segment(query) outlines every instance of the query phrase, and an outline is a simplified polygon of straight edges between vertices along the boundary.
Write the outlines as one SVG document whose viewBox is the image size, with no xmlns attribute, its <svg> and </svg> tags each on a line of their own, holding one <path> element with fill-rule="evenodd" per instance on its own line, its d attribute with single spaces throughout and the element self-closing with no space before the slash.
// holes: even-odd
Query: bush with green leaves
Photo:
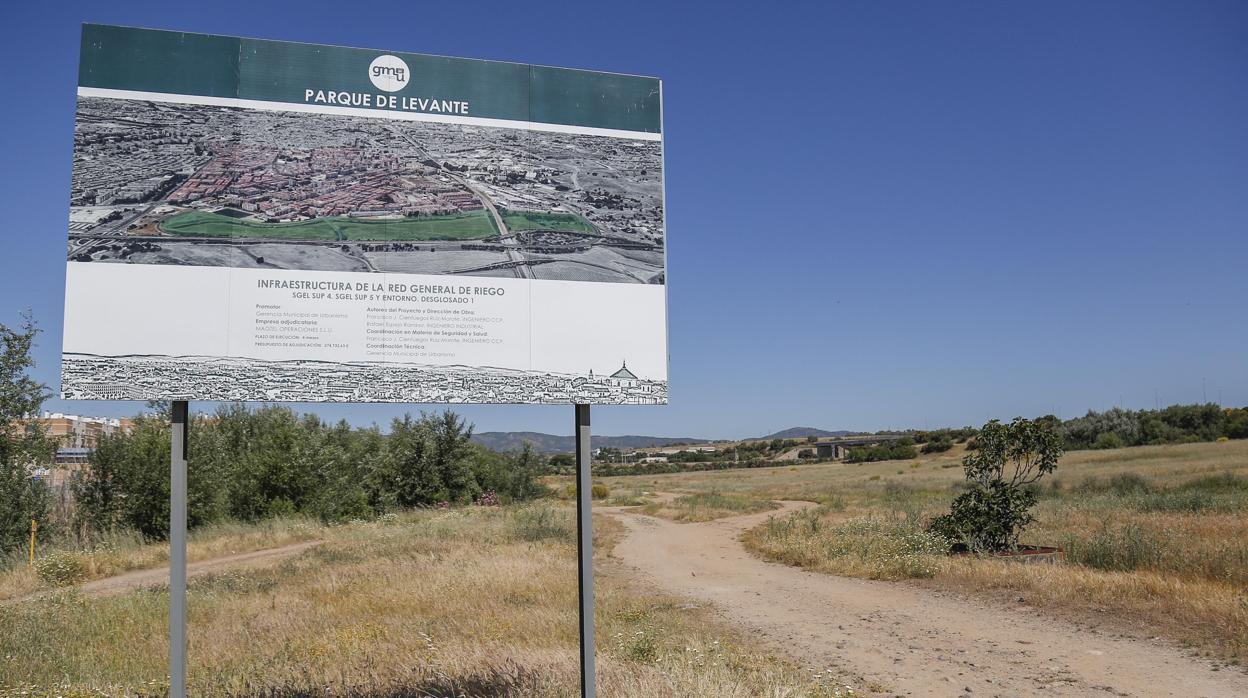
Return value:
<svg viewBox="0 0 1248 698">
<path fill-rule="evenodd" d="M 529 542 L 552 540 L 572 542 L 576 541 L 576 524 L 573 512 L 569 509 L 561 509 L 542 502 L 506 509 L 512 533 L 518 540 Z"/>
<path fill-rule="evenodd" d="M 913 439 L 906 437 L 871 446 L 855 447 L 850 449 L 845 461 L 849 463 L 858 463 L 894 460 L 909 460 L 915 458 L 918 454 Z"/>
<path fill-rule="evenodd" d="M 921 452 L 925 454 L 945 452 L 953 448 L 953 442 L 945 438 L 940 438 L 928 441 L 921 447 Z"/>
<path fill-rule="evenodd" d="M 1102 450 L 1122 448 L 1126 446 L 1126 442 L 1115 432 L 1102 432 L 1094 439 L 1093 448 Z"/>
<path fill-rule="evenodd" d="M 40 579 L 48 585 L 57 587 L 74 585 L 86 579 L 88 572 L 84 554 L 77 551 L 57 551 L 38 559 L 35 564 L 35 570 Z"/>
<path fill-rule="evenodd" d="M 57 445 L 39 424 L 26 418 L 30 415 L 37 414 L 47 396 L 47 387 L 28 376 L 28 371 L 35 365 L 31 353 L 38 330 L 30 317 L 26 317 L 21 327 L 16 329 L 0 324 L 0 555 L 24 548 L 28 543 L 31 519 L 38 520 L 46 532 L 49 528 L 48 515 L 51 505 L 51 495 L 43 481 L 32 476 L 31 463 L 48 463 Z"/>
<path fill-rule="evenodd" d="M 976 553 L 991 553 L 1017 549 L 1022 531 L 1034 520 L 1029 512 L 1036 502 L 1034 483 L 1054 471 L 1063 452 L 1062 440 L 1052 420 L 1030 420 L 1019 417 L 1008 425 L 992 419 L 978 434 L 979 448 L 966 456 L 963 461 L 968 488 L 953 501 L 950 512 L 932 520 L 931 529 L 956 545 L 960 544 Z"/>
</svg>

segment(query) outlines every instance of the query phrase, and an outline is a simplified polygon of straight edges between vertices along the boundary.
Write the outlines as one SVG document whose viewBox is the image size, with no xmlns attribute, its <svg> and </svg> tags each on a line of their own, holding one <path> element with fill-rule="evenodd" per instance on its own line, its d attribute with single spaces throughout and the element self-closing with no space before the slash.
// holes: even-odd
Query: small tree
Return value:
<svg viewBox="0 0 1248 698">
<path fill-rule="evenodd" d="M 532 445 L 526 441 L 520 451 L 509 454 L 507 460 L 509 470 L 508 487 L 505 493 L 515 500 L 525 500 L 537 498 L 546 492 L 545 486 L 540 483 L 539 479 L 546 466 L 546 459 L 540 454 L 533 450 Z"/>
<path fill-rule="evenodd" d="M 38 330 L 30 317 L 26 316 L 21 327 L 14 330 L 0 323 L 0 555 L 21 547 L 28 538 L 31 518 L 46 524 L 51 498 L 46 485 L 32 478 L 31 468 L 50 461 L 57 444 L 32 417 L 36 416 L 47 396 L 46 387 L 29 376 L 27 371 L 35 365 L 31 353 Z"/>
<path fill-rule="evenodd" d="M 119 469 L 125 457 L 127 441 L 124 435 L 106 435 L 100 439 L 93 451 L 91 466 L 74 474 L 71 485 L 74 502 L 74 527 L 82 542 L 92 542 L 101 534 L 110 532 L 122 525 L 124 497 Z"/>
<path fill-rule="evenodd" d="M 1019 417 L 1007 426 L 994 419 L 985 425 L 978 436 L 978 449 L 968 454 L 963 461 L 966 477 L 972 488 L 955 498 L 950 513 L 934 519 L 930 528 L 951 541 L 963 543 L 974 552 L 994 552 L 1016 549 L 1021 532 L 1035 519 L 1029 513 L 1035 502 L 1035 494 L 1028 486 L 1054 470 L 1063 451 L 1061 436 L 1051 423 L 1041 420 L 1032 421 Z"/>
</svg>

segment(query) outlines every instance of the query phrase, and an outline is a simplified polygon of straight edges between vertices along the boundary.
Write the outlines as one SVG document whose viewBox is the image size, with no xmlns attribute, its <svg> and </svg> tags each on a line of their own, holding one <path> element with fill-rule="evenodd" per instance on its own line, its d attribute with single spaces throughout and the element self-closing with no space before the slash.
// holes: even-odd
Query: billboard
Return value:
<svg viewBox="0 0 1248 698">
<path fill-rule="evenodd" d="M 81 45 L 67 256 L 62 395 L 66 399 L 169 399 L 334 402 L 663 404 L 667 402 L 666 262 L 660 81 L 653 78 L 375 50 L 84 24 Z"/>
</svg>

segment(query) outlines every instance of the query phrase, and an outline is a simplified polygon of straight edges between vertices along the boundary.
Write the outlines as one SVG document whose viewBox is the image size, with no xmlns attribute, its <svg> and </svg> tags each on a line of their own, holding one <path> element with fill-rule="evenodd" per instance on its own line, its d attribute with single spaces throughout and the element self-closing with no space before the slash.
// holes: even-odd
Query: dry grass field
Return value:
<svg viewBox="0 0 1248 698">
<path fill-rule="evenodd" d="M 650 516 L 659 516 L 677 521 L 688 522 L 708 521 L 728 516 L 748 514 L 779 508 L 775 502 L 741 493 L 725 493 L 717 491 L 708 491 L 675 496 L 650 497 L 638 510 Z"/>
<path fill-rule="evenodd" d="M 270 567 L 220 572 L 192 578 L 189 591 L 190 689 L 198 696 L 348 696 L 398 698 L 404 696 L 578 696 L 574 518 L 566 504 L 541 504 L 414 512 L 332 527 L 287 522 L 265 532 L 241 526 L 200 533 L 193 548 L 198 556 L 308 538 L 323 539 L 322 545 Z M 747 637 L 716 620 L 708 610 L 639 587 L 603 559 L 596 587 L 600 691 L 608 696 L 852 696 L 833 676 L 813 674 L 760 651 Z M 0 603 L 0 697 L 47 696 L 162 695 L 166 690 L 167 589 L 153 588 L 105 598 L 88 597 L 70 588 L 49 596 Z M 123 546 L 113 553 L 112 570 L 128 569 L 163 560 L 160 546 Z M 0 576 L 10 597 L 41 584 L 26 571 L 10 571 Z M 604 518 L 595 522 L 599 552 L 605 554 L 619 534 L 619 524 Z"/>
<path fill-rule="evenodd" d="M 816 500 L 822 507 L 770 521 L 744 535 L 746 546 L 764 558 L 830 573 L 886 579 L 912 579 L 918 584 L 953 592 L 1025 598 L 1028 603 L 1084 621 L 1146 635 L 1161 635 L 1191 646 L 1193 650 L 1235 664 L 1248 663 L 1248 441 L 1072 452 L 1063 457 L 1054 477 L 1042 482 L 1036 522 L 1026 532 L 1023 543 L 1062 546 L 1068 555 L 1065 564 L 1043 566 L 944 556 L 942 545 L 923 529 L 932 516 L 944 512 L 962 485 L 962 448 L 914 460 L 856 464 L 823 464 L 602 479 L 615 495 L 642 492 L 735 494 L 758 499 Z"/>
<path fill-rule="evenodd" d="M 102 542 L 90 551 L 64 550 L 41 551 L 38 567 L 26 566 L 21 555 L 0 568 L 0 604 L 7 600 L 23 597 L 46 589 L 51 585 L 62 585 L 105 578 L 136 570 L 147 569 L 168 564 L 168 545 L 146 545 L 137 534 L 120 534 Z M 312 540 L 318 537 L 320 528 L 303 519 L 273 519 L 261 523 L 244 525 L 229 523 L 212 525 L 192 532 L 188 540 L 188 560 L 192 562 Z"/>
</svg>

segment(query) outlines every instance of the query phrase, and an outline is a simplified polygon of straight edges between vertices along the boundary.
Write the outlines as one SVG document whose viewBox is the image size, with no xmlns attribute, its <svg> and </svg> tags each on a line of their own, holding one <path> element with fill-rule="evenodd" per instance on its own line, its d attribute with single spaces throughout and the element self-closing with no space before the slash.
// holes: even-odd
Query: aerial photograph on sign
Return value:
<svg viewBox="0 0 1248 698">
<path fill-rule="evenodd" d="M 67 261 L 271 269 L 434 274 L 618 283 L 663 284 L 665 244 L 661 142 L 589 134 L 292 111 L 261 110 L 82 96 L 78 97 Z"/>
</svg>

